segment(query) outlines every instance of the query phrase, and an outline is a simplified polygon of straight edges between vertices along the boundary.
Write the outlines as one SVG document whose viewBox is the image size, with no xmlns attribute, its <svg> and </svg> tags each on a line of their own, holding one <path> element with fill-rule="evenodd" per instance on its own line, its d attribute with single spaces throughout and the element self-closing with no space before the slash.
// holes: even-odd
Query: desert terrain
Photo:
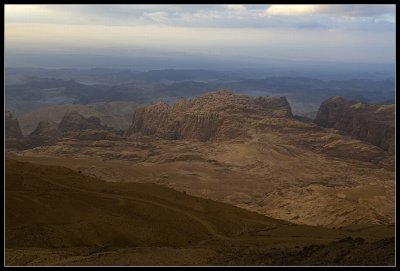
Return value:
<svg viewBox="0 0 400 271">
<path fill-rule="evenodd" d="M 4 4 L 4 98 L 4 267 L 160 267 L 204 266 L 213 267 L 396 267 L 396 48 L 396 6 L 392 4 L 295 4 L 204 4 L 89 5 Z"/>
<path fill-rule="evenodd" d="M 356 246 L 355 255 L 378 244 L 389 250 L 394 228 L 394 157 L 392 153 L 335 129 L 321 127 L 312 122 L 299 120 L 292 115 L 290 105 L 284 97 L 250 97 L 223 90 L 204 94 L 194 99 L 181 99 L 174 104 L 158 103 L 134 110 L 131 125 L 123 135 L 117 130 L 102 123 L 96 116 L 85 117 L 76 112 L 67 112 L 59 123 L 40 122 L 35 130 L 25 138 L 20 131 L 18 121 L 8 114 L 9 139 L 7 153 L 6 184 L 21 190 L 6 193 L 9 208 L 23 208 L 15 213 L 8 208 L 7 259 L 11 264 L 58 265 L 128 264 L 133 265 L 237 265 L 276 265 L 317 263 L 303 253 L 313 257 L 325 250 L 328 256 L 320 258 L 321 264 L 357 263 L 354 258 L 333 256 L 345 246 L 350 251 Z M 33 195 L 24 195 L 24 185 L 67 191 L 69 196 L 62 196 L 37 189 L 27 191 Z M 17 205 L 25 199 L 35 203 L 37 207 Z M 21 211 L 45 216 L 27 218 Z M 81 204 L 90 204 L 87 208 L 79 207 L 81 214 L 73 212 Z M 153 226 L 137 225 L 142 219 Z M 276 255 L 273 260 L 266 261 L 265 255 Z M 247 251 L 244 247 L 254 248 L 256 252 Z M 157 257 L 150 247 L 157 247 Z M 280 226 L 270 226 L 273 220 Z M 63 213 L 62 218 L 52 211 Z M 276 260 L 284 254 L 285 260 Z M 88 216 L 87 221 L 77 219 Z M 176 199 L 176 203 L 164 203 Z M 160 192 L 163 198 L 158 202 Z"/>
<path fill-rule="evenodd" d="M 300 225 L 272 218 L 229 205 L 192 196 L 153 184 L 107 182 L 64 167 L 40 165 L 8 159 L 6 163 L 6 265 L 52 266 L 63 265 L 141 265 L 300 265 L 317 264 L 330 265 L 363 264 L 377 265 L 393 264 L 393 225 L 361 225 L 336 229 L 328 229 L 323 227 Z"/>
</svg>

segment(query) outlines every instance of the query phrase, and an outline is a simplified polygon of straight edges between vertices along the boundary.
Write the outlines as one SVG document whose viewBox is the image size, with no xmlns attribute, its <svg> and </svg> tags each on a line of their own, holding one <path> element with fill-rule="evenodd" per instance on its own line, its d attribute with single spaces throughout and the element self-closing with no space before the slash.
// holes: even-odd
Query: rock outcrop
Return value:
<svg viewBox="0 0 400 271">
<path fill-rule="evenodd" d="M 117 140 L 121 139 L 119 132 L 110 127 L 101 125 L 99 117 L 92 117 L 86 118 L 78 113 L 76 112 L 67 112 L 58 126 L 55 122 L 42 121 L 37 125 L 36 129 L 25 138 L 25 148 L 34 148 L 40 146 L 55 145 L 58 141 L 66 139 L 85 140 Z"/>
<path fill-rule="evenodd" d="M 67 138 L 71 139 L 82 140 L 96 141 L 99 140 L 119 140 L 123 139 L 123 138 L 115 133 L 105 130 L 91 130 L 87 129 L 82 131 L 68 132 L 63 133 L 63 138 Z"/>
<path fill-rule="evenodd" d="M 110 127 L 102 125 L 100 119 L 97 117 L 92 116 L 87 118 L 86 118 L 80 114 L 74 111 L 66 113 L 61 121 L 58 126 L 58 129 L 62 132 L 77 132 L 85 130 L 101 130 L 114 131 L 114 129 Z"/>
<path fill-rule="evenodd" d="M 254 98 L 242 95 L 236 95 L 229 91 L 223 90 L 220 91 L 207 93 L 192 100 L 181 99 L 171 106 L 165 103 L 160 103 L 137 109 L 134 113 L 131 126 L 126 133 L 128 137 L 136 134 L 149 135 L 153 135 L 165 139 L 177 140 L 178 139 L 194 139 L 205 141 L 212 139 L 234 139 L 243 137 L 247 137 L 247 124 L 253 119 L 260 119 L 264 117 L 292 117 L 291 109 L 285 97 L 262 97 Z"/>
<path fill-rule="evenodd" d="M 11 112 L 7 111 L 5 113 L 5 138 L 8 139 L 12 139 L 10 138 L 17 139 L 22 139 L 23 137 L 18 120 L 13 118 L 13 116 Z"/>
<path fill-rule="evenodd" d="M 315 123 L 320 126 L 332 128 L 342 131 L 346 134 L 358 139 L 366 141 L 392 153 L 395 151 L 395 105 L 370 104 L 347 100 L 341 97 L 333 97 L 322 103 L 316 116 Z"/>
<path fill-rule="evenodd" d="M 42 107 L 37 110 L 27 113 L 18 117 L 18 120 L 23 134 L 27 135 L 34 131 L 40 121 L 46 121 L 59 124 L 66 113 L 75 111 L 86 118 L 93 116 L 98 117 L 100 120 L 102 125 L 108 126 L 118 130 L 127 130 L 130 124 L 133 111 L 140 106 L 134 102 L 121 102 L 116 101 L 112 102 L 102 102 L 91 104 L 81 105 L 83 104 L 65 104 L 53 105 Z"/>
<path fill-rule="evenodd" d="M 31 147 L 35 147 L 45 145 L 51 145 L 57 142 L 62 135 L 62 134 L 58 129 L 56 124 L 47 122 L 48 121 L 40 121 L 36 129 L 30 134 L 28 135 L 29 143 Z"/>
<path fill-rule="evenodd" d="M 27 147 L 27 143 L 21 131 L 20 126 L 18 120 L 14 118 L 11 112 L 7 111 L 5 113 L 5 143 L 6 149 L 16 149 L 21 150 L 26 148 Z"/>
</svg>

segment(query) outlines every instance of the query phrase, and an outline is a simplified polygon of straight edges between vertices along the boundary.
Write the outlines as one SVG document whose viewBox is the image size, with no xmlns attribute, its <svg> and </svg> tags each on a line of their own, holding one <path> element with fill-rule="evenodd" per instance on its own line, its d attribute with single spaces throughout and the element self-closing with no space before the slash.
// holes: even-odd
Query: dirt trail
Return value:
<svg viewBox="0 0 400 271">
<path fill-rule="evenodd" d="M 44 181 L 52 184 L 58 186 L 65 188 L 82 192 L 95 194 L 102 197 L 113 199 L 117 200 L 119 203 L 124 200 L 131 200 L 138 201 L 154 205 L 171 210 L 175 212 L 179 213 L 191 218 L 199 223 L 214 237 L 220 240 L 237 241 L 255 241 L 277 239 L 282 239 L 283 237 L 276 236 L 276 237 L 268 236 L 270 237 L 255 237 L 251 238 L 245 237 L 231 237 L 223 235 L 219 233 L 205 220 L 187 211 L 178 208 L 173 206 L 168 205 L 154 201 L 131 196 L 125 196 L 117 195 L 109 193 L 94 191 L 70 186 L 53 181 L 41 179 Z M 316 238 L 304 236 L 295 236 L 296 239 L 318 240 L 322 240 L 327 241 L 335 240 L 338 238 Z M 261 220 L 260 223 L 264 223 Z"/>
<path fill-rule="evenodd" d="M 117 195 L 109 193 L 94 191 L 79 188 L 58 183 L 53 181 L 47 180 L 42 180 L 55 185 L 72 190 L 99 195 L 99 196 L 107 198 L 116 199 L 120 204 L 121 200 L 127 200 L 125 199 L 131 200 L 138 201 L 154 205 L 171 210 L 189 217 L 196 221 L 205 227 L 208 232 L 215 237 L 219 239 L 230 240 L 230 238 L 220 234 L 216 232 L 214 228 L 210 224 L 204 220 L 188 212 L 175 207 L 164 204 L 154 201 L 142 199 L 137 197 L 129 196 L 125 196 Z"/>
<path fill-rule="evenodd" d="M 118 195 L 111 193 L 102 192 L 85 189 L 63 184 L 53 180 L 46 180 L 42 178 L 41 180 L 48 183 L 70 190 L 93 194 L 105 198 L 116 200 L 119 204 L 123 204 L 127 200 L 139 201 L 148 204 L 150 204 L 176 212 L 186 216 L 201 224 L 212 237 L 209 241 L 221 240 L 226 241 L 237 241 L 241 242 L 248 241 L 267 241 L 284 239 L 288 237 L 276 236 L 271 236 L 237 237 L 231 237 L 219 234 L 209 222 L 189 212 L 173 206 L 151 200 L 144 199 L 133 196 L 128 196 Z M 42 265 L 50 266 L 63 265 L 68 265 L 85 260 L 94 260 L 105 255 L 117 253 L 115 250 L 110 250 L 106 251 L 96 252 L 89 255 L 72 255 L 62 259 L 54 260 Z M 298 240 L 307 240 L 332 241 L 338 238 L 318 238 L 303 236 L 291 236 Z M 248 219 L 250 220 L 265 223 L 265 221 L 259 221 L 255 219 Z"/>
</svg>

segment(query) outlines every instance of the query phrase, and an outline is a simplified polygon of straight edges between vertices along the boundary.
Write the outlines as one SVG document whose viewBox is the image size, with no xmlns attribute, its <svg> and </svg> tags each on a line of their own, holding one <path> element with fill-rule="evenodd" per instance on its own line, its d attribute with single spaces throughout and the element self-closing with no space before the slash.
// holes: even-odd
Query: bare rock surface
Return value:
<svg viewBox="0 0 400 271">
<path fill-rule="evenodd" d="M 390 105 L 370 104 L 347 100 L 341 97 L 333 97 L 322 103 L 316 117 L 315 121 L 319 126 L 334 128 L 354 137 L 371 143 L 389 152 L 394 153 L 395 149 L 395 105 Z"/>
<path fill-rule="evenodd" d="M 24 135 L 28 135 L 35 130 L 40 121 L 46 121 L 52 123 L 60 123 L 66 113 L 71 112 L 76 112 L 87 118 L 94 116 L 99 118 L 102 125 L 106 125 L 118 130 L 126 130 L 129 126 L 132 118 L 132 114 L 135 109 L 141 105 L 134 102 L 113 101 L 115 102 L 103 102 L 85 105 L 79 104 L 68 104 L 52 105 L 40 108 L 34 111 L 25 114 L 17 117 Z"/>
<path fill-rule="evenodd" d="M 149 135 L 154 135 L 166 139 L 197 139 L 203 141 L 214 139 L 226 140 L 238 138 L 248 138 L 247 126 L 253 118 L 260 118 L 268 116 L 273 117 L 290 117 L 292 116 L 290 107 L 285 97 L 264 97 L 252 98 L 248 96 L 240 95 L 236 95 L 231 92 L 224 90 L 215 92 L 207 93 L 199 97 L 192 100 L 183 99 L 178 101 L 173 105 L 169 105 L 165 103 L 160 103 L 142 108 L 135 111 L 133 116 L 132 123 L 126 134 L 128 137 L 136 134 Z"/>
<path fill-rule="evenodd" d="M 11 112 L 7 111 L 5 113 L 5 137 L 8 138 L 12 138 L 19 139 L 23 138 L 23 137 L 18 120 L 14 118 Z"/>
<path fill-rule="evenodd" d="M 62 136 L 62 132 L 58 130 L 57 126 L 55 123 L 51 123 L 46 121 L 40 121 L 36 129 L 28 136 L 29 142 L 32 147 L 40 146 L 45 145 L 51 145 L 57 142 L 58 139 Z"/>
<path fill-rule="evenodd" d="M 136 110 L 127 139 L 116 135 L 99 125 L 97 120 L 89 120 L 75 115 L 68 117 L 73 125 L 65 125 L 63 135 L 55 144 L 11 152 L 19 159 L 40 163 L 66 166 L 91 176 L 95 176 L 111 182 L 131 182 L 156 183 L 192 195 L 227 203 L 266 215 L 300 224 L 317 225 L 328 227 L 336 227 L 354 224 L 389 224 L 394 222 L 394 175 L 394 155 L 370 143 L 356 139 L 332 128 L 324 128 L 309 122 L 304 122 L 292 117 L 286 99 L 269 97 L 253 98 L 222 91 L 206 94 L 192 100 L 181 100 L 172 105 L 160 103 Z M 382 107 L 378 111 L 384 111 L 389 109 Z"/>
</svg>

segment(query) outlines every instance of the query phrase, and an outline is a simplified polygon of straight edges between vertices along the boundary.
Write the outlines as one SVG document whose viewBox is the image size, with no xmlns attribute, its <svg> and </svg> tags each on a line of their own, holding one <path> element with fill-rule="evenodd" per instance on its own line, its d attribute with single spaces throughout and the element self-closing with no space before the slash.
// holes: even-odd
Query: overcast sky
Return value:
<svg viewBox="0 0 400 271">
<path fill-rule="evenodd" d="M 224 57 L 265 58 L 349 62 L 364 62 L 395 63 L 395 5 L 366 5 L 361 5 L 5 5 L 5 40 L 6 52 L 63 53 L 73 53 L 119 55 L 152 54 L 163 53 L 180 54 L 215 55 Z"/>
</svg>

